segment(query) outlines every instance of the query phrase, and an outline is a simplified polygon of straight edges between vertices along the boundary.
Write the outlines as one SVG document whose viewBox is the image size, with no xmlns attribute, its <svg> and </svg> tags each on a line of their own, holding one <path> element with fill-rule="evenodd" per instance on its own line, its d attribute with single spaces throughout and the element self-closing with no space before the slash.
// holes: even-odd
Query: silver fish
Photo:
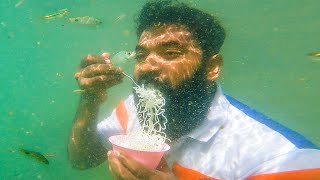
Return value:
<svg viewBox="0 0 320 180">
<path fill-rule="evenodd" d="M 309 53 L 308 55 L 312 61 L 320 61 L 320 52 L 317 52 L 313 53 Z"/>
<path fill-rule="evenodd" d="M 62 18 L 66 16 L 69 12 L 69 10 L 67 9 L 63 9 L 59 10 L 59 11 L 52 14 L 47 15 L 40 17 L 43 19 L 48 20 L 52 20 L 58 18 Z"/>
<path fill-rule="evenodd" d="M 82 17 L 76 17 L 67 19 L 69 20 L 69 22 L 85 25 L 99 25 L 103 22 L 101 20 L 90 16 L 84 16 Z"/>
<path fill-rule="evenodd" d="M 120 51 L 111 58 L 111 63 L 115 66 L 122 67 L 130 60 L 134 58 L 135 58 L 136 54 L 135 52 L 125 51 Z"/>
</svg>

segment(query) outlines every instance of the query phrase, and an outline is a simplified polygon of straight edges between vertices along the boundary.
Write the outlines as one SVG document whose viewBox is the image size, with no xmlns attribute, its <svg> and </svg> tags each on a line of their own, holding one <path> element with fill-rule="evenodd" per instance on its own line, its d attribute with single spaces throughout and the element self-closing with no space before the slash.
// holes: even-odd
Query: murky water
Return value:
<svg viewBox="0 0 320 180">
<path fill-rule="evenodd" d="M 69 131 L 76 109 L 79 95 L 72 91 L 78 88 L 73 76 L 82 57 L 88 53 L 100 53 L 104 51 L 115 53 L 121 50 L 133 50 L 136 42 L 133 19 L 144 2 L 140 0 L 122 0 L 116 1 L 94 0 L 44 1 L 28 0 L 3 0 L 0 4 L 0 84 L 0 161 L 1 165 L 0 174 L 6 179 L 111 179 L 106 163 L 92 170 L 82 171 L 73 170 L 67 159 L 67 143 Z M 280 1 L 276 0 L 243 0 L 239 1 L 227 0 L 222 1 L 214 0 L 191 0 L 186 2 L 192 5 L 217 15 L 227 30 L 228 35 L 222 51 L 225 60 L 222 77 L 220 81 L 226 93 L 245 103 L 285 125 L 301 133 L 316 144 L 320 145 L 319 117 L 320 97 L 320 61 L 313 61 L 306 54 L 320 51 L 320 38 L 319 34 L 320 24 L 319 1 L 314 0 L 296 1 L 284 0 Z M 47 21 L 39 18 L 65 8 L 70 11 L 67 17 L 90 16 L 99 18 L 103 23 L 96 27 L 69 23 L 63 18 Z M 112 89 L 109 94 L 112 103 L 104 109 L 107 113 L 112 107 L 121 98 L 130 92 L 130 81 L 126 80 L 123 84 Z M 44 165 L 15 151 L 21 147 L 41 152 L 46 155 L 54 155 L 49 157 L 50 165 Z"/>
</svg>

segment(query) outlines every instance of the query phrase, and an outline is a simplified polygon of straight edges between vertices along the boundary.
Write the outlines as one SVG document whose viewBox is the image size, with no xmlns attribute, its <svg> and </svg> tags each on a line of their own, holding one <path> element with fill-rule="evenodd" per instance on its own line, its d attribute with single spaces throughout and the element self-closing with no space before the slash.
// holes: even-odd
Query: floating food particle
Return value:
<svg viewBox="0 0 320 180">
<path fill-rule="evenodd" d="M 65 76 L 64 75 L 64 73 L 60 72 L 58 72 L 57 71 L 56 76 L 61 77 Z"/>
<path fill-rule="evenodd" d="M 11 112 L 10 110 L 8 113 L 9 116 L 12 116 L 13 114 L 12 110 Z"/>
</svg>

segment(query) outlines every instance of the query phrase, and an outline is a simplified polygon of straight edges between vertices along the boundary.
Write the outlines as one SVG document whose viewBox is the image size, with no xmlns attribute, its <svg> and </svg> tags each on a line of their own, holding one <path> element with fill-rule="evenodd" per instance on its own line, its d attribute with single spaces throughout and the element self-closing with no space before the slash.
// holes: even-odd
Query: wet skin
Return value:
<svg viewBox="0 0 320 180">
<path fill-rule="evenodd" d="M 201 51 L 195 41 L 193 41 L 191 34 L 181 26 L 172 25 L 168 26 L 154 27 L 148 31 L 144 31 L 141 36 L 139 42 L 136 48 L 137 57 L 138 61 L 135 66 L 134 71 L 135 80 L 139 81 L 141 75 L 147 74 L 153 76 L 155 81 L 168 86 L 173 89 L 177 88 L 183 81 L 190 78 L 194 74 L 195 70 L 199 67 L 201 58 Z"/>
</svg>

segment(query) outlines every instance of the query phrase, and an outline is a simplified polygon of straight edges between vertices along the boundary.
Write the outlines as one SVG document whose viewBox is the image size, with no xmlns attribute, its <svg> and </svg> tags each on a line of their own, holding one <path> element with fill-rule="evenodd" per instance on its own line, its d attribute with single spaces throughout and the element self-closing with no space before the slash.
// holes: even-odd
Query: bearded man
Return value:
<svg viewBox="0 0 320 180">
<path fill-rule="evenodd" d="M 222 90 L 217 81 L 220 75 L 223 59 L 219 52 L 225 38 L 225 31 L 216 18 L 209 14 L 175 1 L 151 1 L 144 5 L 137 20 L 137 33 L 139 40 L 135 50 L 137 55 L 134 70 L 134 78 L 138 85 L 158 89 L 166 99 L 165 112 L 168 122 L 165 132 L 170 140 L 171 148 L 156 169 L 149 169 L 123 153 L 118 154 L 110 150 L 111 146 L 108 140 L 109 136 L 120 134 L 127 134 L 139 128 L 136 106 L 138 98 L 135 92 L 119 104 L 111 114 L 100 120 L 98 116 L 100 106 L 107 98 L 107 89 L 120 83 L 124 77 L 122 70 L 112 66 L 108 53 L 104 53 L 100 56 L 89 55 L 81 62 L 80 69 L 75 75 L 80 87 L 84 90 L 71 132 L 69 144 L 69 158 L 74 168 L 85 169 L 96 166 L 108 159 L 110 170 L 116 179 L 181 179 L 185 180 L 206 179 L 242 179 L 255 180 L 267 178 L 290 179 L 294 178 L 309 179 L 320 177 L 320 153 L 313 144 L 297 133 L 276 123 L 234 99 L 223 94 Z"/>
</svg>

